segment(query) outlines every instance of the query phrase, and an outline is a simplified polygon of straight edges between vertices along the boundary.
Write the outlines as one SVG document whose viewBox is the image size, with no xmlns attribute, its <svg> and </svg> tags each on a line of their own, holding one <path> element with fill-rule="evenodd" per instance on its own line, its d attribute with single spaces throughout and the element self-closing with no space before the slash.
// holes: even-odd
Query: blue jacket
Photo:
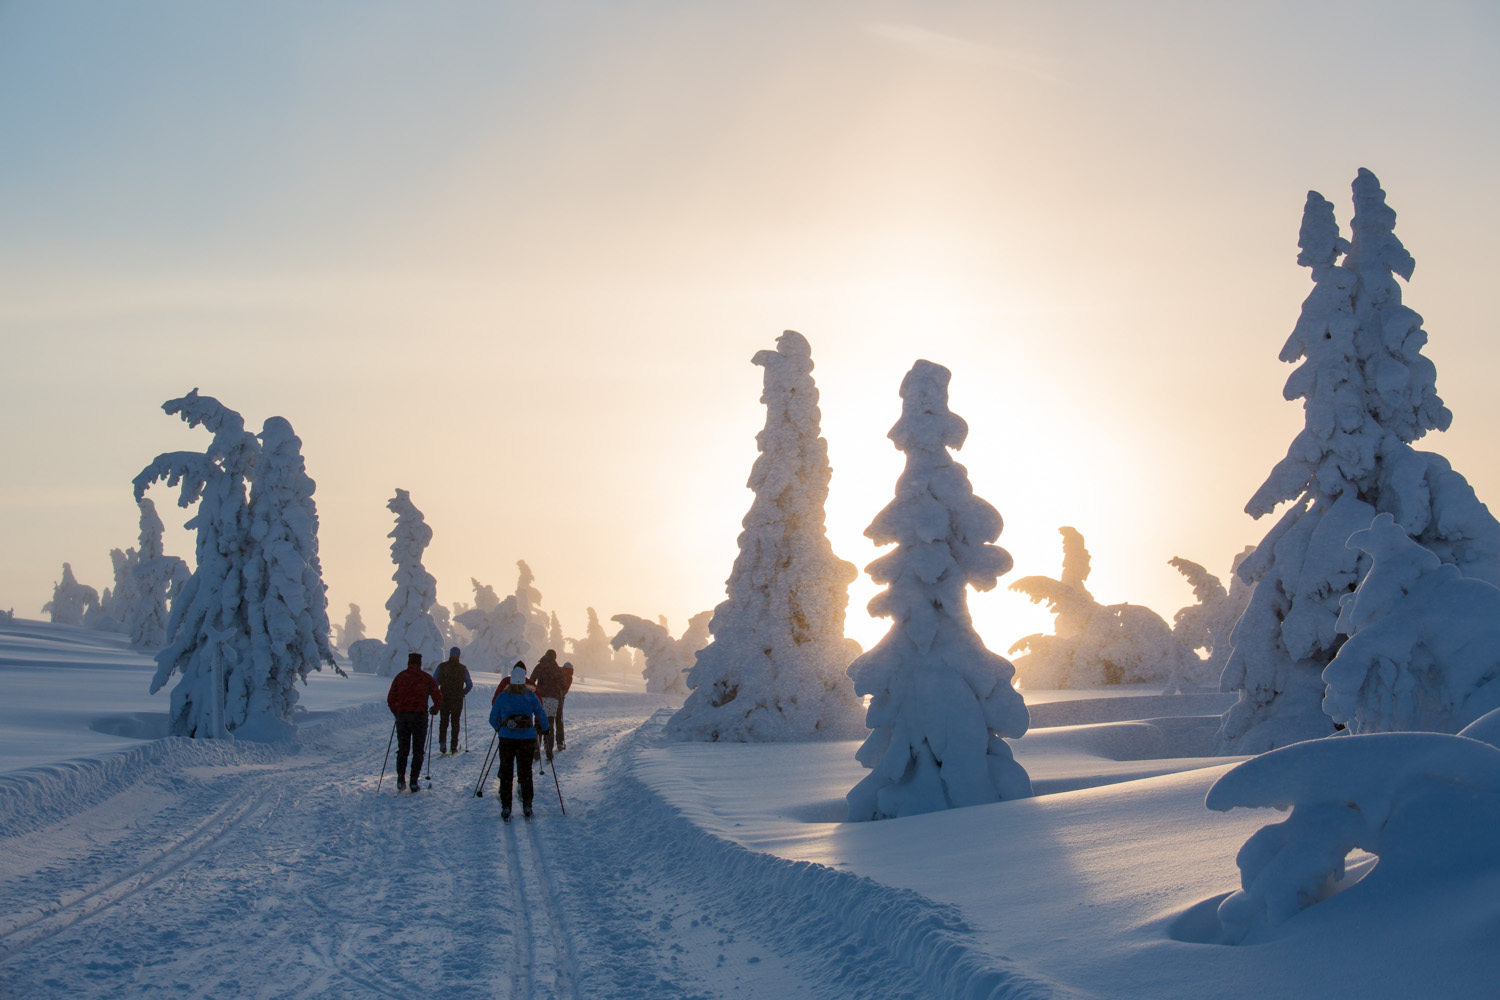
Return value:
<svg viewBox="0 0 1500 1000">
<path fill-rule="evenodd" d="M 509 688 L 497 694 L 492 704 L 488 723 L 497 731 L 500 738 L 519 740 L 535 740 L 538 731 L 546 732 L 550 723 L 538 696 L 530 690 L 522 686 L 519 692 Z M 527 715 L 530 724 L 524 727 L 511 728 L 506 725 L 506 717 Z"/>
</svg>

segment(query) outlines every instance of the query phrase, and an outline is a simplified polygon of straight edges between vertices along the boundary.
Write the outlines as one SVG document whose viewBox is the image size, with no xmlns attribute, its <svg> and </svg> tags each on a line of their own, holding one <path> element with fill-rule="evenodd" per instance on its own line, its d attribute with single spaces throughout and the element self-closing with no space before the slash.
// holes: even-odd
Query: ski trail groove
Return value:
<svg viewBox="0 0 1500 1000">
<path fill-rule="evenodd" d="M 527 830 L 525 838 L 532 861 L 531 868 L 537 887 L 536 895 L 540 900 L 553 950 L 555 975 L 554 988 L 550 996 L 556 1000 L 566 1000 L 577 997 L 578 965 L 567 926 L 557 886 L 552 877 L 541 847 L 538 833 L 532 824 L 533 828 Z"/>
<path fill-rule="evenodd" d="M 512 827 L 506 823 L 504 842 L 504 853 L 508 879 L 514 904 L 510 910 L 517 944 L 518 969 L 512 974 L 512 995 L 517 998 L 528 998 L 535 995 L 536 977 L 535 971 L 536 955 L 535 939 L 530 926 L 530 908 L 528 904 L 524 876 L 520 865 L 517 838 Z"/>
<path fill-rule="evenodd" d="M 28 920 L 0 934 L 0 964 L 4 964 L 38 941 L 56 934 L 114 905 L 182 868 L 204 851 L 241 825 L 273 795 L 273 789 L 266 787 L 258 790 L 252 789 L 236 795 L 181 838 L 161 849 L 152 857 L 123 874 L 109 879 L 71 900 Z"/>
</svg>

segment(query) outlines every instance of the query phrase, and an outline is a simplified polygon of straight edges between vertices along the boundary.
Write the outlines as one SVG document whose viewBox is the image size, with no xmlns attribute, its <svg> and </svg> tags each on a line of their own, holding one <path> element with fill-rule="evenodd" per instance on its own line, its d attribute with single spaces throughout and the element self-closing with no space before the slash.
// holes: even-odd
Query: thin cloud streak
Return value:
<svg viewBox="0 0 1500 1000">
<path fill-rule="evenodd" d="M 1001 48 L 910 25 L 886 23 L 865 24 L 867 32 L 907 48 L 942 60 L 995 67 L 1054 85 L 1061 83 L 1061 79 L 1047 68 L 1048 58 L 1035 53 Z"/>
</svg>

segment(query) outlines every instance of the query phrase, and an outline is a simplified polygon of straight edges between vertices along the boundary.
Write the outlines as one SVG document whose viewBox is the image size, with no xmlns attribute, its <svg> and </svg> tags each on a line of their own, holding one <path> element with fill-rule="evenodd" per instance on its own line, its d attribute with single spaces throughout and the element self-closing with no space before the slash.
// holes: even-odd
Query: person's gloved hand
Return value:
<svg viewBox="0 0 1500 1000">
<path fill-rule="evenodd" d="M 436 705 L 429 708 L 429 715 L 434 716 L 439 715 L 439 709 Z"/>
</svg>

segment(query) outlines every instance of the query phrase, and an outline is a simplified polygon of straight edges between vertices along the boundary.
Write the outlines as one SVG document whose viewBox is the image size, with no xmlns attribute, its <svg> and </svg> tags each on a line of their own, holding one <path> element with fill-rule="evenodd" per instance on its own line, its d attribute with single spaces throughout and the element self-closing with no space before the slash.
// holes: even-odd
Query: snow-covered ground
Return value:
<svg viewBox="0 0 1500 1000">
<path fill-rule="evenodd" d="M 843 823 L 844 794 L 864 773 L 852 756 L 857 742 L 761 745 L 663 743 L 667 704 L 657 697 L 599 687 L 570 694 L 568 747 L 555 774 L 537 775 L 537 821 L 500 825 L 492 776 L 475 798 L 486 743 L 431 764 L 431 793 L 395 795 L 390 778 L 375 792 L 391 726 L 383 678 L 316 675 L 304 691 L 298 743 L 283 746 L 163 739 L 166 694 L 147 696 L 152 661 L 95 632 L 19 621 L 0 627 L 0 992 L 3 997 L 803 997 L 1386 997 L 1494 995 L 1500 969 L 1500 879 L 1489 869 L 1378 895 L 1349 890 L 1292 918 L 1271 941 L 1232 947 L 1216 944 L 1215 903 L 1240 884 L 1234 856 L 1249 834 L 1283 814 L 1264 810 L 1208 811 L 1205 790 L 1233 764 L 1207 755 L 1222 696 L 1029 694 L 1034 730 L 1014 745 L 1039 794 L 1035 798 L 874 823 Z"/>
</svg>

